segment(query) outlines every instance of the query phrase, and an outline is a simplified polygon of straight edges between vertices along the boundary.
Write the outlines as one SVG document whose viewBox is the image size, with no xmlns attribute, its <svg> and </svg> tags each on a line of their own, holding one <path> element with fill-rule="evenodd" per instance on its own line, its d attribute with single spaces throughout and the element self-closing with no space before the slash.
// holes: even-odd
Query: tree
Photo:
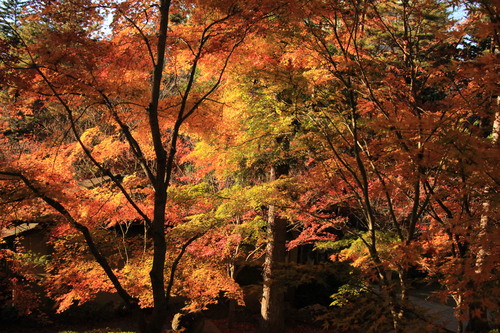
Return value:
<svg viewBox="0 0 500 333">
<path fill-rule="evenodd" d="M 453 71 L 452 57 L 454 37 L 437 33 L 446 31 L 453 24 L 447 19 L 444 4 L 430 1 L 411 3 L 404 1 L 400 3 L 386 2 L 346 2 L 341 5 L 312 5 L 306 15 L 305 32 L 297 35 L 305 42 L 301 48 L 314 54 L 306 74 L 311 80 L 313 95 L 308 108 L 304 108 L 304 123 L 315 136 L 308 135 L 310 153 L 314 156 L 310 171 L 318 180 L 308 177 L 304 179 L 304 186 L 312 188 L 304 203 L 316 220 L 309 222 L 301 241 L 322 239 L 310 231 L 319 230 L 324 238 L 328 238 L 327 227 L 338 228 L 343 233 L 349 232 L 366 245 L 365 258 L 369 258 L 369 262 L 358 260 L 360 253 L 351 253 L 351 258 L 368 270 L 368 279 L 377 281 L 381 286 L 381 295 L 391 310 L 394 329 L 401 332 L 404 323 L 402 319 L 407 308 L 408 270 L 417 265 L 420 254 L 420 234 L 432 218 L 428 212 L 438 192 L 448 184 L 443 180 L 446 168 L 445 163 L 453 149 L 445 139 L 454 123 L 459 120 L 457 105 L 450 102 L 457 94 L 452 83 L 446 79 Z M 398 283 L 392 279 L 393 271 L 399 275 Z"/>
<path fill-rule="evenodd" d="M 14 0 L 7 0 L 3 1 L 0 7 L 0 31 L 2 32 L 3 38 L 14 39 L 12 40 L 18 41 L 14 30 L 19 27 L 21 18 L 26 14 L 29 1 L 25 0 L 24 1 Z"/>
<path fill-rule="evenodd" d="M 33 15 L 27 17 L 20 28 L 11 27 L 20 41 L 19 56 L 2 63 L 2 75 L 7 85 L 13 87 L 23 100 L 11 100 L 11 104 L 3 109 L 5 119 L 22 109 L 26 112 L 33 112 L 29 98 L 38 98 L 43 104 L 43 111 L 52 110 L 64 116 L 73 140 L 56 147 L 48 140 L 39 142 L 29 137 L 15 138 L 5 133 L 3 143 L 6 155 L 1 172 L 3 180 L 32 190 L 36 204 L 43 203 L 55 209 L 70 226 L 68 231 L 77 230 L 83 237 L 92 255 L 127 306 L 138 314 L 143 332 L 161 332 L 166 317 L 168 294 L 172 287 L 165 282 L 166 232 L 175 227 L 175 223 L 166 219 L 168 190 L 172 183 L 182 127 L 201 109 L 210 112 L 209 102 L 222 82 L 222 78 L 233 52 L 242 42 L 258 12 L 250 18 L 235 2 L 220 3 L 173 2 L 161 0 L 158 4 L 129 1 L 114 3 L 86 1 L 35 2 Z M 125 289 L 119 266 L 114 265 L 95 241 L 95 230 L 101 225 L 121 223 L 137 220 L 144 224 L 152 244 L 150 276 L 153 312 L 148 320 L 140 308 L 140 300 Z M 103 177 L 113 184 L 109 192 L 99 186 L 94 190 L 83 189 L 78 183 L 90 176 Z M 107 14 L 113 16 L 110 36 L 98 37 L 104 32 L 93 23 L 103 21 Z M 14 150 L 23 142 L 29 143 L 20 156 L 16 156 Z M 198 236 L 194 233 L 182 246 L 181 253 Z M 64 125 L 51 134 L 64 138 Z M 169 24 L 171 15 L 175 19 Z"/>
<path fill-rule="evenodd" d="M 2 83 L 1 182 L 3 225 L 42 216 L 48 221 L 55 256 L 47 266 L 53 274 L 46 282 L 61 311 L 75 302 L 85 303 L 97 291 L 116 290 L 141 319 L 143 332 L 158 332 L 162 329 L 170 295 L 176 292 L 191 297 L 190 309 L 198 309 L 215 300 L 219 291 L 236 300 L 240 297 L 234 280 L 237 261 L 265 255 L 262 331 L 284 331 L 283 283 L 280 278 L 287 227 L 292 224 L 303 233 L 289 247 L 311 242 L 336 251 L 334 259 L 345 260 L 362 272 L 363 284 L 376 293 L 391 313 L 376 319 L 376 328 L 391 325 L 396 332 L 406 330 L 411 306 L 408 301 L 409 273 L 417 268 L 441 283 L 443 297 L 454 296 L 459 319 L 469 312 L 481 319 L 498 308 L 496 275 L 498 200 L 498 87 L 496 76 L 498 41 L 498 16 L 492 3 L 469 3 L 469 19 L 458 25 L 448 18 L 446 3 L 432 0 L 406 1 L 271 2 L 253 1 L 112 1 L 68 0 L 56 2 L 33 1 L 17 16 L 18 2 L 6 2 L 2 23 L 0 78 Z M 27 258 L 10 263 L 17 275 Z M 143 314 L 146 306 L 154 308 L 151 318 Z M 199 282 L 213 277 L 210 289 Z M 78 260 L 62 269 L 69 256 Z"/>
<path fill-rule="evenodd" d="M 435 276 L 439 276 L 447 291 L 456 301 L 457 318 L 461 321 L 457 331 L 489 331 L 487 314 L 496 311 L 497 305 L 491 301 L 497 297 L 495 279 L 496 271 L 491 255 L 495 256 L 496 248 L 490 238 L 498 234 L 498 228 L 493 221 L 497 220 L 498 211 L 495 204 L 498 190 L 498 176 L 493 166 L 497 163 L 496 129 L 498 125 L 498 105 L 496 79 L 488 73 L 497 65 L 492 57 L 498 44 L 494 17 L 489 17 L 492 11 L 478 4 L 463 4 L 471 7 L 468 18 L 457 25 L 462 38 L 453 63 L 453 74 L 449 76 L 457 92 L 452 101 L 461 115 L 461 120 L 450 126 L 448 133 L 448 141 L 453 143 L 450 147 L 450 156 L 445 166 L 448 171 L 442 179 L 448 191 L 440 191 L 434 194 L 434 203 L 429 214 L 437 222 L 432 232 L 447 236 L 450 246 L 436 245 L 440 242 L 436 238 L 430 247 L 433 251 L 438 250 L 440 259 L 435 261 L 436 266 L 426 265 Z M 469 327 L 464 327 L 463 323 L 467 318 L 469 313 Z M 452 254 L 446 256 L 443 251 Z"/>
<path fill-rule="evenodd" d="M 268 31 L 265 36 L 256 35 L 248 43 L 237 73 L 232 78 L 234 83 L 226 93 L 225 127 L 218 136 L 201 142 L 197 153 L 202 159 L 201 163 L 215 169 L 216 174 L 222 182 L 232 184 L 235 189 L 243 192 L 249 203 L 240 203 L 239 209 L 248 209 L 247 213 L 235 212 L 240 218 L 241 224 L 251 226 L 255 221 L 252 216 L 256 214 L 264 225 L 265 235 L 260 235 L 260 242 L 265 244 L 263 271 L 263 294 L 261 302 L 261 318 L 260 331 L 265 332 L 282 332 L 285 328 L 285 308 L 284 297 L 287 287 L 284 279 L 285 269 L 287 230 L 292 221 L 284 208 L 290 205 L 290 192 L 292 175 L 297 164 L 292 141 L 296 127 L 293 111 L 297 98 L 294 94 L 295 75 L 286 65 L 287 48 L 278 42 L 275 34 Z M 288 12 L 288 7 L 275 12 L 271 20 L 279 22 L 277 17 L 285 16 L 284 12 Z M 250 216 L 250 220 L 240 217 L 243 215 Z M 228 203 L 236 199 L 230 196 Z"/>
</svg>

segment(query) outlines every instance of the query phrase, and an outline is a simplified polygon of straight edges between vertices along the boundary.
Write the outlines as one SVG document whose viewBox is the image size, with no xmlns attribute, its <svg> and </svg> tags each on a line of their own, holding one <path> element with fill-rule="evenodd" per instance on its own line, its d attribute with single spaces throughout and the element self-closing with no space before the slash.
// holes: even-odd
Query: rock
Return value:
<svg viewBox="0 0 500 333">
<path fill-rule="evenodd" d="M 204 317 L 201 312 L 193 312 L 191 313 L 177 313 L 174 317 L 172 321 L 172 328 L 174 332 L 195 333 L 221 333 L 221 332 L 214 323 L 210 320 Z"/>
</svg>

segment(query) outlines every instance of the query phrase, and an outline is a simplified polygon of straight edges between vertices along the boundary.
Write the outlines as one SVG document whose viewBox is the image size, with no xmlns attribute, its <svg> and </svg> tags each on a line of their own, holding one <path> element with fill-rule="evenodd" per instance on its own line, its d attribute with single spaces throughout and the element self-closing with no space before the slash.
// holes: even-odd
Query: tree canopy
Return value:
<svg viewBox="0 0 500 333">
<path fill-rule="evenodd" d="M 435 0 L 261 1 L 215 0 L 207 1 L 5 0 L 0 5 L 0 226 L 1 298 L 21 316 L 39 316 L 43 302 L 54 301 L 57 313 L 90 301 L 100 292 L 117 293 L 136 319 L 140 332 L 163 332 L 173 296 L 185 297 L 184 310 L 199 311 L 224 299 L 243 307 L 245 294 L 237 275 L 247 266 L 261 266 L 263 290 L 260 331 L 285 332 L 285 293 L 304 281 L 319 278 L 312 267 L 336 267 L 337 285 L 326 297 L 332 302 L 321 318 L 323 326 L 343 331 L 383 331 L 408 332 L 416 326 L 435 330 L 437 324 L 415 309 L 408 296 L 412 289 L 427 282 L 439 287 L 435 293 L 442 299 L 453 298 L 459 332 L 481 332 L 498 327 L 499 189 L 500 88 L 498 81 L 500 36 L 499 4 L 493 1 L 439 1 Z M 29 234 L 10 232 L 24 223 L 37 223 L 45 251 L 25 245 Z M 313 266 L 305 257 L 310 250 L 322 259 Z"/>
</svg>

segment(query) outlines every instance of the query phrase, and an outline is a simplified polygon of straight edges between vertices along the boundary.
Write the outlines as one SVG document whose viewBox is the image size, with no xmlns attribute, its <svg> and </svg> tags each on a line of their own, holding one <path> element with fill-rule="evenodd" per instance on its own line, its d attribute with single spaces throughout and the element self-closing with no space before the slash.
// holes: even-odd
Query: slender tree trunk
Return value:
<svg viewBox="0 0 500 333">
<path fill-rule="evenodd" d="M 377 262 L 383 275 L 380 281 L 383 285 L 382 287 L 387 290 L 382 290 L 382 295 L 384 299 L 388 302 L 393 324 L 394 333 L 403 333 L 402 322 L 402 315 L 400 297 L 396 291 L 395 286 L 392 275 L 392 272 L 381 267 L 381 261 L 377 258 L 376 262 Z"/>
<path fill-rule="evenodd" d="M 463 309 L 462 304 L 463 306 L 463 300 L 462 291 L 460 290 L 455 297 L 454 295 L 453 298 L 456 304 L 456 308 L 458 309 L 456 316 L 458 319 L 457 329 L 457 333 L 464 333 L 464 326 L 463 322 L 461 318 L 463 317 Z"/>
<path fill-rule="evenodd" d="M 496 149 L 500 148 L 500 96 L 497 96 L 496 99 L 497 109 L 494 116 L 494 120 L 492 128 L 492 143 Z M 483 211 L 482 215 L 480 219 L 480 230 L 479 237 L 482 238 L 487 235 L 487 231 L 489 224 L 489 214 L 491 209 L 492 203 L 490 199 L 487 199 L 483 204 Z M 486 249 L 483 247 L 481 247 L 478 252 L 476 263 L 476 272 L 479 273 L 481 272 L 484 261 L 488 254 Z M 486 194 L 490 193 L 490 189 L 486 189 Z"/>
<path fill-rule="evenodd" d="M 232 329 L 234 325 L 236 318 L 236 307 L 237 303 L 235 299 L 231 298 L 229 300 L 228 318 L 227 323 L 227 327 L 228 329 Z M 238 244 L 231 259 L 229 263 L 228 270 L 228 274 L 230 278 L 234 281 L 236 276 L 236 259 L 238 255 L 240 248 L 240 244 Z M 239 224 L 239 217 L 237 217 L 238 222 Z"/>
<path fill-rule="evenodd" d="M 400 298 L 401 302 L 400 311 L 400 318 L 404 318 L 405 314 L 404 312 L 405 308 L 407 305 L 409 296 L 408 293 L 408 270 L 404 268 L 400 268 L 398 271 L 399 280 L 400 286 Z"/>
<path fill-rule="evenodd" d="M 482 274 L 484 263 L 488 255 L 487 247 L 485 248 L 483 239 L 487 236 L 490 222 L 489 214 L 492 208 L 492 202 L 490 198 L 487 198 L 483 204 L 483 211 L 480 220 L 480 227 L 479 238 L 481 246 L 478 252 L 476 260 L 476 274 Z M 472 332 L 489 332 L 489 326 L 487 316 L 487 311 L 479 302 L 475 302 L 470 305 L 470 309 L 469 313 L 481 313 L 481 316 L 469 316 L 469 322 L 467 326 L 467 331 Z M 496 149 L 500 148 L 500 111 L 498 108 L 500 105 L 500 96 L 496 96 L 497 109 L 494 116 L 494 120 L 492 128 L 492 143 Z M 491 190 L 490 188 L 486 188 L 485 193 L 488 196 Z"/>
<path fill-rule="evenodd" d="M 261 305 L 261 316 L 262 318 L 260 330 L 261 333 L 281 333 L 285 332 L 284 305 L 284 286 L 280 279 L 279 274 L 285 261 L 286 249 L 285 243 L 286 241 L 286 232 L 287 220 L 277 217 L 275 205 L 270 205 L 268 212 L 267 239 L 266 252 L 263 275 L 263 293 Z M 280 175 L 276 175 L 276 170 L 273 165 L 270 172 L 270 181 L 274 181 Z"/>
</svg>

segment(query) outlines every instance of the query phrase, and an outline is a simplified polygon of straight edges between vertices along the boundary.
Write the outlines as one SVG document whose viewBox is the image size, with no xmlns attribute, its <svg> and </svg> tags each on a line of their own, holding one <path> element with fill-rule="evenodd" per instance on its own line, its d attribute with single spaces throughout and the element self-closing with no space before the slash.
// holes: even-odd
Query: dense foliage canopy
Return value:
<svg viewBox="0 0 500 333">
<path fill-rule="evenodd" d="M 263 276 L 261 332 L 284 332 L 284 291 L 319 278 L 318 267 L 333 269 L 338 284 L 326 297 L 331 305 L 319 318 L 323 326 L 346 332 L 435 330 L 437 324 L 409 301 L 410 290 L 431 283 L 442 301 L 452 298 L 460 331 L 484 332 L 499 325 L 499 279 L 500 87 L 498 79 L 500 48 L 500 5 L 497 0 L 460 1 L 416 0 L 261 1 L 251 0 L 122 0 L 4 0 L 0 6 L 0 228 L 2 235 L 0 246 L 0 297 L 6 308 L 14 308 L 20 316 L 41 315 L 42 304 L 52 300 L 58 313 L 90 301 L 103 292 L 116 292 L 137 320 L 141 332 L 162 332 L 172 296 L 185 296 L 185 310 L 196 311 L 225 299 L 243 307 L 245 296 L 237 275 L 248 266 L 261 267 Z M 34 232 L 40 235 L 34 246 L 30 238 Z"/>
</svg>

